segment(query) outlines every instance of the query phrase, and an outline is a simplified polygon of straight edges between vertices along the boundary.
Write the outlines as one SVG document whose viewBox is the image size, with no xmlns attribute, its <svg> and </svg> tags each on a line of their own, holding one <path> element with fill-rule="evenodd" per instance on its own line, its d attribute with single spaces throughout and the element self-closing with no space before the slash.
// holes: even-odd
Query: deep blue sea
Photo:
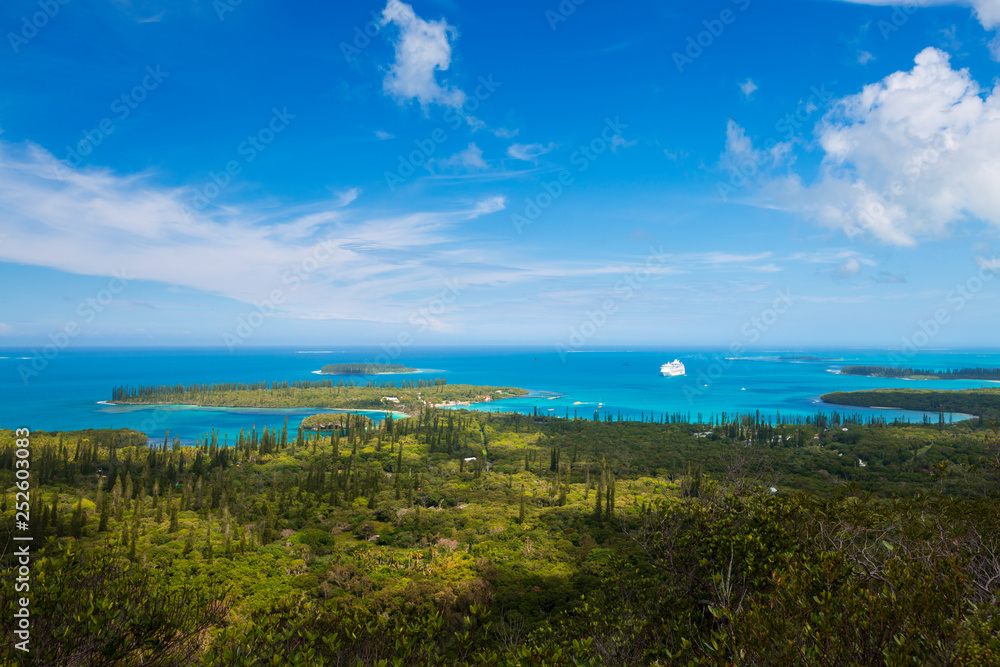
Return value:
<svg viewBox="0 0 1000 667">
<path fill-rule="evenodd" d="M 707 419 L 712 413 L 760 411 L 764 415 L 812 414 L 837 408 L 820 404 L 818 396 L 829 391 L 893 387 L 957 389 L 998 384 L 972 381 L 912 381 L 841 376 L 834 371 L 847 364 L 888 364 L 898 357 L 886 350 L 759 350 L 735 360 L 723 350 L 663 349 L 604 349 L 559 355 L 551 348 L 412 348 L 393 361 L 429 371 L 418 374 L 378 376 L 379 380 L 446 377 L 447 382 L 515 386 L 531 390 L 532 396 L 478 406 L 490 410 L 511 410 L 592 419 L 595 412 L 636 419 L 676 412 Z M 144 431 L 153 439 L 163 438 L 166 431 L 187 443 L 215 428 L 233 440 L 241 428 L 278 426 L 288 417 L 292 427 L 313 411 L 194 408 L 151 408 L 103 406 L 114 386 L 203 382 L 243 382 L 318 379 L 314 372 L 327 363 L 373 361 L 382 351 L 374 348 L 285 348 L 228 350 L 187 349 L 64 349 L 43 365 L 32 349 L 0 349 L 0 428 L 26 427 L 45 431 L 88 428 L 129 427 Z M 923 351 L 907 361 L 907 365 L 938 370 L 976 366 L 1000 366 L 1000 351 Z M 664 378 L 658 367 L 678 357 L 687 367 L 686 377 Z M 859 410 L 864 413 L 921 420 L 923 414 L 891 410 Z M 792 359 L 788 356 L 820 357 L 816 360 Z M 38 373 L 24 378 L 26 368 Z"/>
</svg>

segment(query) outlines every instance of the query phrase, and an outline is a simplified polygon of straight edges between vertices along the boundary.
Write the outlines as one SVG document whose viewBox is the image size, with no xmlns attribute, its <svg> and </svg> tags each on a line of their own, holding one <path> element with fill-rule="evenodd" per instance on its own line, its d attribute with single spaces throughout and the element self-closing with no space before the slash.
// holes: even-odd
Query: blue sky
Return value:
<svg viewBox="0 0 1000 667">
<path fill-rule="evenodd" d="M 106 3 L 11 0 L 0 13 L 0 281 L 0 346 L 75 345 L 195 345 L 510 344 L 574 347 L 605 345 L 897 346 L 932 327 L 927 347 L 995 345 L 1000 281 L 1000 98 L 994 90 L 1000 69 L 1000 0 L 919 3 L 732 0 L 659 3 L 435 1 L 355 3 L 122 0 Z"/>
</svg>

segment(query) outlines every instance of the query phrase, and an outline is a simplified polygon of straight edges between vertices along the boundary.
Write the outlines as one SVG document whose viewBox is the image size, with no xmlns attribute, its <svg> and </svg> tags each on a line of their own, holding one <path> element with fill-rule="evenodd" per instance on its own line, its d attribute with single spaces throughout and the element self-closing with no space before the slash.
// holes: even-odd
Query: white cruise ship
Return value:
<svg viewBox="0 0 1000 667">
<path fill-rule="evenodd" d="M 678 360 L 680 359 L 675 359 L 674 361 L 662 365 L 660 370 L 662 375 L 671 377 L 683 375 L 686 373 L 683 363 Z"/>
</svg>

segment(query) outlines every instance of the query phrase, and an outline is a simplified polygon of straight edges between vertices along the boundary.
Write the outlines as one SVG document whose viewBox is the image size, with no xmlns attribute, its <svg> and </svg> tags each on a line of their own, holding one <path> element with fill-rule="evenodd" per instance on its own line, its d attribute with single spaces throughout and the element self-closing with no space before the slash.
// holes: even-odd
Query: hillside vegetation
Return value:
<svg viewBox="0 0 1000 667">
<path fill-rule="evenodd" d="M 572 420 L 512 414 L 422 409 L 414 418 L 372 421 L 348 415 L 327 431 L 247 430 L 228 449 L 210 432 L 193 448 L 170 442 L 148 443 L 140 432 L 114 430 L 31 434 L 31 532 L 42 551 L 33 557 L 33 654 L 15 657 L 8 632 L 0 649 L 7 664 L 66 665 L 717 665 L 740 664 L 979 665 L 1000 663 L 1000 517 L 995 509 L 1000 480 L 1000 434 L 970 423 L 914 425 L 868 422 L 835 413 L 796 424 L 749 415 L 714 418 L 702 424 Z M 0 513 L 9 528 L 14 520 L 14 433 L 0 430 Z M 16 563 L 7 549 L 0 574 L 11 582 Z M 0 598 L 0 613 L 11 619 L 13 599 Z"/>
</svg>

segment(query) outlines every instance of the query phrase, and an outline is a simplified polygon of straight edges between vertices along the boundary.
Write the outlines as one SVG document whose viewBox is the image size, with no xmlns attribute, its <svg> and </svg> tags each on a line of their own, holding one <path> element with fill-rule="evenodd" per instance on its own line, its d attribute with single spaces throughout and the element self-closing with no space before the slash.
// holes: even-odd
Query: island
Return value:
<svg viewBox="0 0 1000 667">
<path fill-rule="evenodd" d="M 300 428 L 313 431 L 330 431 L 335 429 L 339 431 L 345 432 L 352 428 L 357 428 L 365 430 L 375 426 L 375 421 L 365 415 L 340 412 L 342 413 L 324 413 L 308 416 L 301 421 Z"/>
<path fill-rule="evenodd" d="M 846 375 L 900 379 L 925 380 L 977 380 L 1000 381 L 1000 368 L 987 368 L 983 367 L 958 369 L 943 371 L 938 371 L 897 366 L 865 365 L 850 365 L 841 369 L 838 373 Z"/>
<path fill-rule="evenodd" d="M 982 388 L 978 389 L 956 390 L 881 389 L 847 392 L 834 392 L 822 395 L 821 399 L 825 402 L 831 404 L 875 408 L 890 408 L 929 412 L 943 412 L 973 415 L 981 420 L 990 421 L 996 420 L 1000 414 L 1000 388 Z"/>
<path fill-rule="evenodd" d="M 424 408 L 462 406 L 527 395 L 529 391 L 519 388 L 459 384 L 450 386 L 444 378 L 428 380 L 388 382 L 369 381 L 333 380 L 173 385 L 156 385 L 137 387 L 120 386 L 112 389 L 111 405 L 185 405 L 205 407 L 257 408 L 308 408 L 388 411 L 415 414 Z"/>
<path fill-rule="evenodd" d="M 369 375 L 403 373 L 412 373 L 419 372 L 419 369 L 397 364 L 363 363 L 339 363 L 335 364 L 328 364 L 322 367 L 319 374 L 328 375 Z"/>
</svg>

